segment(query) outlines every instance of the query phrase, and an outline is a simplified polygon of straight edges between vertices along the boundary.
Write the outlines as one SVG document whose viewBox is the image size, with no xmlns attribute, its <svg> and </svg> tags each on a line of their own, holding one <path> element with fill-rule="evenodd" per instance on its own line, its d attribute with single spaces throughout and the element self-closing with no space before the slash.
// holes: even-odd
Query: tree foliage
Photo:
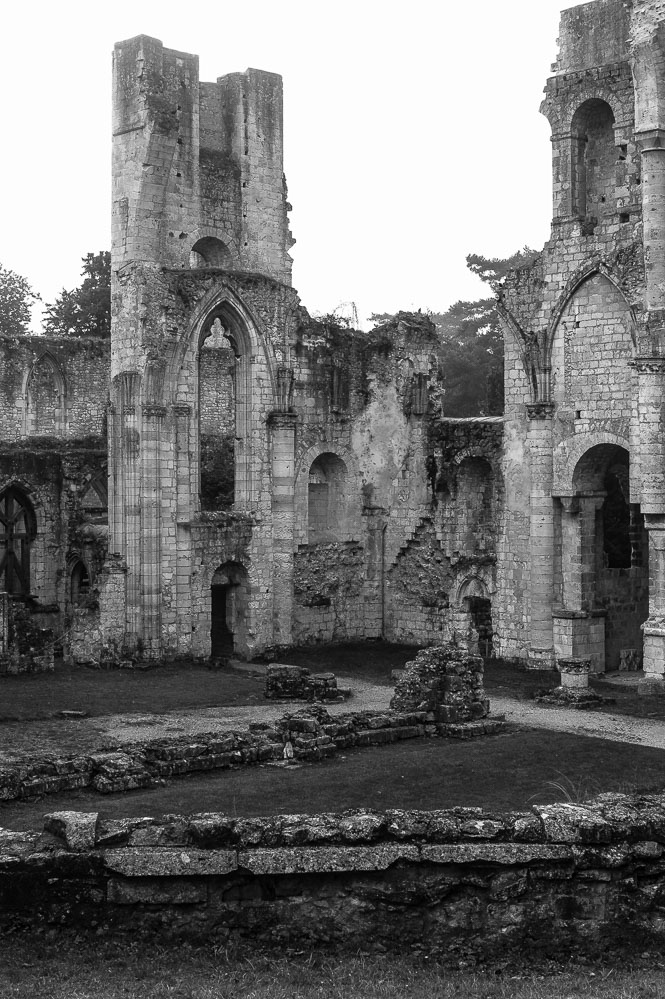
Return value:
<svg viewBox="0 0 665 999">
<path fill-rule="evenodd" d="M 57 335 L 88 336 L 109 338 L 111 334 L 111 256 L 109 251 L 101 251 L 95 254 L 89 252 L 82 260 L 83 265 L 82 272 L 83 280 L 80 287 L 71 291 L 63 290 L 54 302 L 46 305 L 44 329 L 47 334 Z"/>
<path fill-rule="evenodd" d="M 456 301 L 445 313 L 433 313 L 429 316 L 436 326 L 440 337 L 439 362 L 444 392 L 442 404 L 442 415 L 452 417 L 467 417 L 502 414 L 504 404 L 503 381 L 503 336 L 496 308 L 496 297 L 489 297 L 473 301 Z M 466 257 L 467 266 L 496 293 L 509 270 L 528 264 L 534 258 L 534 251 L 526 247 L 507 258 L 488 258 L 472 253 Z M 381 323 L 393 317 L 384 314 L 371 316 L 373 322 Z"/>
<path fill-rule="evenodd" d="M 0 333 L 4 335 L 20 335 L 29 333 L 29 325 L 31 317 L 31 305 L 40 299 L 39 295 L 33 291 L 26 278 L 0 265 Z"/>
</svg>

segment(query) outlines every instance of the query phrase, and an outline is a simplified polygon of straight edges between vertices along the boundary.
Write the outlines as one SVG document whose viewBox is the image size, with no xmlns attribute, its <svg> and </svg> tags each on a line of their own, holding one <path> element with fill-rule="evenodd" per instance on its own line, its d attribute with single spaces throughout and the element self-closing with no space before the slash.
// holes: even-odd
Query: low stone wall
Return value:
<svg viewBox="0 0 665 999">
<path fill-rule="evenodd" d="M 354 949 L 410 949 L 414 944 L 450 959 L 472 954 L 485 958 L 514 951 L 554 955 L 665 946 L 665 793 L 639 797 L 605 794 L 586 806 L 563 804 L 533 807 L 529 812 L 493 815 L 471 807 L 432 812 L 351 810 L 340 814 L 277 816 L 245 819 L 210 813 L 189 816 L 104 820 L 96 814 L 64 812 L 47 815 L 43 832 L 16 833 L 0 829 L 0 931 L 47 923 L 102 930 L 149 931 L 168 936 L 231 942 L 247 938 L 255 945 L 280 946 L 286 943 Z"/>
<path fill-rule="evenodd" d="M 88 787 L 102 793 L 111 793 L 153 786 L 166 778 L 193 772 L 234 767 L 287 758 L 310 760 L 323 759 L 349 747 L 376 745 L 425 736 L 468 738 L 495 733 L 503 729 L 505 722 L 500 719 L 485 719 L 474 724 L 438 724 L 431 712 L 366 711 L 332 716 L 322 706 L 313 706 L 284 716 L 273 724 L 253 723 L 246 732 L 210 733 L 189 737 L 161 739 L 75 757 L 42 756 L 27 763 L 0 766 L 0 800 L 11 800 Z"/>
</svg>

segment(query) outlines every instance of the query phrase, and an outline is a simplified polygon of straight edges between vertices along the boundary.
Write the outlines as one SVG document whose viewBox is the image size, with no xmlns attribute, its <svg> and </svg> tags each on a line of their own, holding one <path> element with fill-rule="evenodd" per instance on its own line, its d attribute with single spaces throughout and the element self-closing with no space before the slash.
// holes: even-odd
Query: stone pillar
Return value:
<svg viewBox="0 0 665 999">
<path fill-rule="evenodd" d="M 552 494 L 553 472 L 552 431 L 553 403 L 539 402 L 527 405 L 527 412 L 529 421 L 527 439 L 530 458 L 531 485 L 530 490 L 530 579 L 531 617 L 528 664 L 531 669 L 552 669 L 554 664 L 553 631 L 553 562 L 554 518 Z"/>
<path fill-rule="evenodd" d="M 176 596 L 176 627 L 178 653 L 190 655 L 192 647 L 192 624 L 191 573 L 192 569 L 191 536 L 192 500 L 192 454 L 190 438 L 190 429 L 191 407 L 186 404 L 178 404 L 173 407 L 175 427 L 175 462 L 176 578 L 175 582 Z"/>
<path fill-rule="evenodd" d="M 141 378 L 137 372 L 127 371 L 119 374 L 113 381 L 114 404 L 112 411 L 113 418 L 110 436 L 110 465 L 111 471 L 110 494 L 110 533 L 109 554 L 119 556 L 126 567 L 124 628 L 125 636 L 121 644 L 129 651 L 135 651 L 142 629 L 142 616 L 140 596 L 141 557 L 140 530 L 140 435 L 137 418 L 137 401 L 140 389 Z"/>
<path fill-rule="evenodd" d="M 268 420 L 271 436 L 272 468 L 273 558 L 273 640 L 275 644 L 288 645 L 292 642 L 293 607 L 294 535 L 295 507 L 294 503 L 295 469 L 295 436 L 298 417 L 295 413 L 272 412 Z"/>
<path fill-rule="evenodd" d="M 364 599 L 365 638 L 387 637 L 385 633 L 386 621 L 386 596 L 385 533 L 387 525 L 387 511 L 384 507 L 366 506 L 362 511 L 366 527 L 366 553 Z"/>
<path fill-rule="evenodd" d="M 603 491 L 559 497 L 562 505 L 562 606 L 554 609 L 554 642 L 557 657 L 590 659 L 595 672 L 605 671 L 605 627 L 604 612 L 596 609 L 597 540 L 596 519 L 606 495 Z"/>
<path fill-rule="evenodd" d="M 646 681 L 662 683 L 665 679 L 665 516 L 646 515 L 645 524 L 649 534 L 649 616 L 642 626 L 643 634 L 643 667 Z"/>
<path fill-rule="evenodd" d="M 161 505 L 161 444 L 163 419 L 166 414 L 165 407 L 157 405 L 144 405 L 143 410 L 144 425 L 143 432 L 141 511 L 141 539 L 142 547 L 141 570 L 141 598 L 143 622 L 142 634 L 143 656 L 148 659 L 157 658 L 161 651 L 162 562 L 161 557 L 162 528 Z"/>
<path fill-rule="evenodd" d="M 646 306 L 649 313 L 665 309 L 665 130 L 658 128 L 639 130 L 637 137 L 641 152 L 641 183 L 646 291 Z M 656 345 L 656 352 L 660 353 L 664 344 Z"/>
</svg>

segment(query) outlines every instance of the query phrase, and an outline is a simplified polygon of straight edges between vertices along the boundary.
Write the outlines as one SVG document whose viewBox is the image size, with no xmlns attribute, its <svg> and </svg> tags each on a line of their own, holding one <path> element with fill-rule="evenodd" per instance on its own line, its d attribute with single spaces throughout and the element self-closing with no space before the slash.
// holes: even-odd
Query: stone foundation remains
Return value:
<svg viewBox="0 0 665 999">
<path fill-rule="evenodd" d="M 472 655 L 457 646 L 450 644 L 420 651 L 415 659 L 407 663 L 402 674 L 397 681 L 394 695 L 390 703 L 391 709 L 398 711 L 425 711 L 431 713 L 438 722 L 449 723 L 460 723 L 485 718 L 489 713 L 489 701 L 485 696 L 483 684 L 483 661 L 481 657 Z"/>
<path fill-rule="evenodd" d="M 338 688 L 337 679 L 334 674 L 329 672 L 316 674 L 312 674 L 305 667 L 276 663 L 267 666 L 264 692 L 264 696 L 269 699 L 274 699 L 318 701 L 343 701 L 351 692 L 346 689 Z"/>
</svg>

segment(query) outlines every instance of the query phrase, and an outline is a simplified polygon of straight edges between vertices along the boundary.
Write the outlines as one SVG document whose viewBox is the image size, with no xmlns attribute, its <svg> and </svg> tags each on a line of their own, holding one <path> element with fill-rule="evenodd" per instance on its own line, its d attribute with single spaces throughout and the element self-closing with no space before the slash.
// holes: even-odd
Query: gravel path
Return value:
<svg viewBox="0 0 665 999">
<path fill-rule="evenodd" d="M 0 727 L 0 764 L 27 760 L 41 754 L 58 754 L 64 756 L 89 753 L 104 746 L 141 742 L 159 738 L 246 729 L 251 722 L 270 722 L 289 712 L 306 707 L 302 701 L 281 701 L 252 706 L 190 709 L 159 714 L 125 714 L 70 720 L 64 719 L 30 722 L 3 723 Z M 589 711 L 545 707 L 507 697 L 491 697 L 492 715 L 504 715 L 509 722 L 536 729 L 541 728 L 665 749 L 665 722 Z M 387 709 L 392 693 L 391 687 L 377 685 L 340 675 L 340 686 L 353 686 L 353 695 L 348 701 L 327 705 L 333 715 L 350 711 Z"/>
<path fill-rule="evenodd" d="M 642 745 L 665 750 L 665 721 L 601 713 L 596 711 L 542 707 L 532 703 L 504 697 L 491 697 L 491 710 L 493 714 L 505 714 L 507 721 L 534 728 L 541 728 L 574 733 L 574 734 Z"/>
</svg>

